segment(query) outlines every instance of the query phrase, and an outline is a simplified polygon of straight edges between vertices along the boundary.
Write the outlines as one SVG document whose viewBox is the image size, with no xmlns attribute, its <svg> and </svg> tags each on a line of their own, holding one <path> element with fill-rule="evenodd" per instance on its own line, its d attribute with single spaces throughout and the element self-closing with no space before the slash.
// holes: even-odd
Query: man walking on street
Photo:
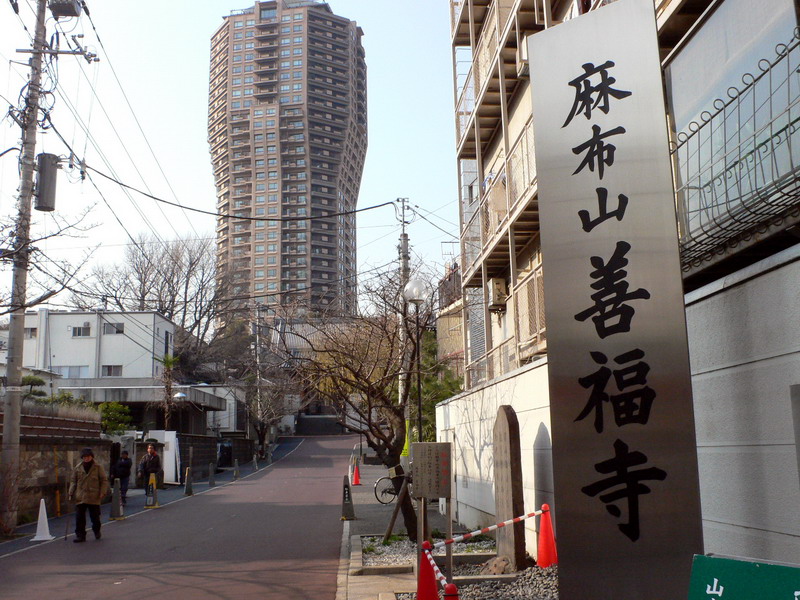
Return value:
<svg viewBox="0 0 800 600">
<path fill-rule="evenodd" d="M 147 448 L 147 453 L 142 459 L 138 466 L 138 472 L 142 478 L 145 490 L 150 492 L 149 487 L 150 475 L 155 474 L 157 483 L 158 474 L 161 469 L 161 464 L 160 459 L 153 444 L 149 444 Z"/>
<path fill-rule="evenodd" d="M 97 540 L 101 539 L 100 505 L 102 500 L 107 494 L 109 490 L 109 482 L 103 467 L 94 461 L 94 456 L 92 448 L 86 448 L 81 451 L 82 462 L 75 467 L 72 474 L 68 493 L 69 501 L 76 503 L 76 514 L 75 543 L 86 542 L 86 512 L 88 509 L 92 525 L 92 529 Z"/>
</svg>

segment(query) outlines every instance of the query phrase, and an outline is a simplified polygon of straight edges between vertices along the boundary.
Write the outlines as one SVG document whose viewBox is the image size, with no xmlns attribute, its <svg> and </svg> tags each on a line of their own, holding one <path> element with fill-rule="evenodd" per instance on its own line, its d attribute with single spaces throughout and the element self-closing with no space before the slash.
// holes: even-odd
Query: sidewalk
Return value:
<svg viewBox="0 0 800 600">
<path fill-rule="evenodd" d="M 356 520 L 344 522 L 339 582 L 336 600 L 395 600 L 394 592 L 416 592 L 416 579 L 413 573 L 377 575 L 351 575 L 350 560 L 352 551 L 351 536 L 372 535 L 384 535 L 395 506 L 394 502 L 388 505 L 380 504 L 375 497 L 373 487 L 376 480 L 388 473 L 386 467 L 378 465 L 363 465 L 359 467 L 362 486 L 352 486 L 352 491 Z M 438 513 L 438 506 L 430 503 L 428 515 L 431 529 L 446 531 L 446 517 Z M 402 515 L 398 515 L 393 533 L 405 533 Z"/>
<path fill-rule="evenodd" d="M 22 537 L 0 543 L 0 557 L 31 546 L 31 538 L 35 536 L 38 523 L 36 521 L 17 527 L 15 532 Z M 49 514 L 48 523 L 50 534 L 58 538 L 70 540 L 74 535 L 74 513 L 68 513 L 58 517 Z M 140 488 L 133 488 L 128 490 L 128 500 L 123 512 L 126 518 L 147 510 L 159 510 L 157 509 L 145 509 L 145 490 Z M 176 502 L 186 498 L 183 485 L 167 485 L 165 489 L 158 489 L 158 503 L 162 506 Z M 286 438 L 281 440 L 273 455 L 273 460 L 276 461 L 290 452 L 297 446 L 299 438 Z M 234 468 L 223 468 L 215 477 L 216 488 L 233 482 Z M 194 495 L 201 494 L 209 490 L 208 479 L 192 481 Z M 101 505 L 101 520 L 103 524 L 110 523 L 111 503 Z M 255 472 L 252 461 L 240 465 L 240 479 Z M 259 465 L 259 470 L 267 466 L 263 461 Z M 61 506 L 70 508 L 74 507 L 64 502 Z"/>
</svg>

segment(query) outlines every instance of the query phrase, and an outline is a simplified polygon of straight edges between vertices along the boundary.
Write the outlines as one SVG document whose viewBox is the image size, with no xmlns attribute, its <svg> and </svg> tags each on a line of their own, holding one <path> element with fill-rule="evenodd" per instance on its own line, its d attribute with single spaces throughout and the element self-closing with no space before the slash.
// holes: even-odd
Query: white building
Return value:
<svg viewBox="0 0 800 600">
<path fill-rule="evenodd" d="M 42 308 L 25 314 L 23 368 L 48 371 L 61 375 L 58 388 L 75 396 L 97 403 L 115 401 L 129 406 L 134 425 L 147 430 L 164 428 L 163 415 L 159 405 L 163 398 L 164 391 L 162 358 L 166 355 L 173 355 L 175 324 L 155 311 L 126 312 L 101 310 L 91 311 L 57 311 Z M 235 392 L 223 387 L 199 385 L 180 385 L 176 382 L 172 391 L 186 395 L 177 401 L 169 427 L 184 433 L 207 434 L 206 412 L 226 410 L 229 395 L 235 397 Z"/>
<path fill-rule="evenodd" d="M 65 312 L 42 308 L 35 312 L 26 312 L 22 366 L 59 372 L 65 379 L 144 378 L 160 377 L 162 369 L 159 359 L 173 352 L 174 324 L 156 312 L 75 311 Z"/>
</svg>

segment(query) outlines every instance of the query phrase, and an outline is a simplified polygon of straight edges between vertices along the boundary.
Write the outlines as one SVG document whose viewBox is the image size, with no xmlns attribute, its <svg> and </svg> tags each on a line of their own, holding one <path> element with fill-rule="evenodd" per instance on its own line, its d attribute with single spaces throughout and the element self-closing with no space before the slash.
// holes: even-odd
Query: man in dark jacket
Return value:
<svg viewBox="0 0 800 600">
<path fill-rule="evenodd" d="M 138 466 L 138 472 L 143 480 L 144 488 L 149 491 L 148 488 L 151 474 L 155 474 L 157 482 L 158 474 L 161 469 L 161 464 L 160 459 L 153 444 L 149 444 L 147 448 L 147 454 L 143 457 Z"/>
<path fill-rule="evenodd" d="M 82 462 L 76 466 L 72 473 L 68 494 L 69 501 L 76 503 L 76 536 L 75 543 L 86 542 L 86 512 L 88 509 L 91 520 L 93 531 L 96 539 L 101 539 L 100 504 L 109 491 L 108 479 L 102 466 L 94 461 L 94 455 L 91 448 L 86 448 L 81 451 Z"/>
<path fill-rule="evenodd" d="M 121 501 L 122 505 L 126 505 L 127 501 L 127 494 L 132 466 L 132 461 L 129 457 L 128 451 L 122 450 L 120 459 L 111 467 L 111 477 L 112 481 L 118 478 L 120 481 L 120 485 Z"/>
</svg>

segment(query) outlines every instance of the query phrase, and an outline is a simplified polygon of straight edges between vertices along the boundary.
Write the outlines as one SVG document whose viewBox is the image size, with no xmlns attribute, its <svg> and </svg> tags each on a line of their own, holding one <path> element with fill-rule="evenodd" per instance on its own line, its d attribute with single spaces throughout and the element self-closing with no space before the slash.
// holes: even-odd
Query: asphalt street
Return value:
<svg viewBox="0 0 800 600">
<path fill-rule="evenodd" d="M 103 525 L 103 540 L 94 540 L 90 531 L 86 544 L 73 544 L 71 535 L 65 543 L 63 535 L 50 542 L 30 543 L 10 553 L 0 544 L 0 599 L 122 599 L 153 598 L 232 599 L 236 598 L 334 600 L 342 529 L 341 515 L 342 481 L 353 446 L 353 436 L 305 438 L 287 455 L 272 465 L 228 485 L 209 489 L 203 484 L 194 484 L 197 494 Z"/>
</svg>

